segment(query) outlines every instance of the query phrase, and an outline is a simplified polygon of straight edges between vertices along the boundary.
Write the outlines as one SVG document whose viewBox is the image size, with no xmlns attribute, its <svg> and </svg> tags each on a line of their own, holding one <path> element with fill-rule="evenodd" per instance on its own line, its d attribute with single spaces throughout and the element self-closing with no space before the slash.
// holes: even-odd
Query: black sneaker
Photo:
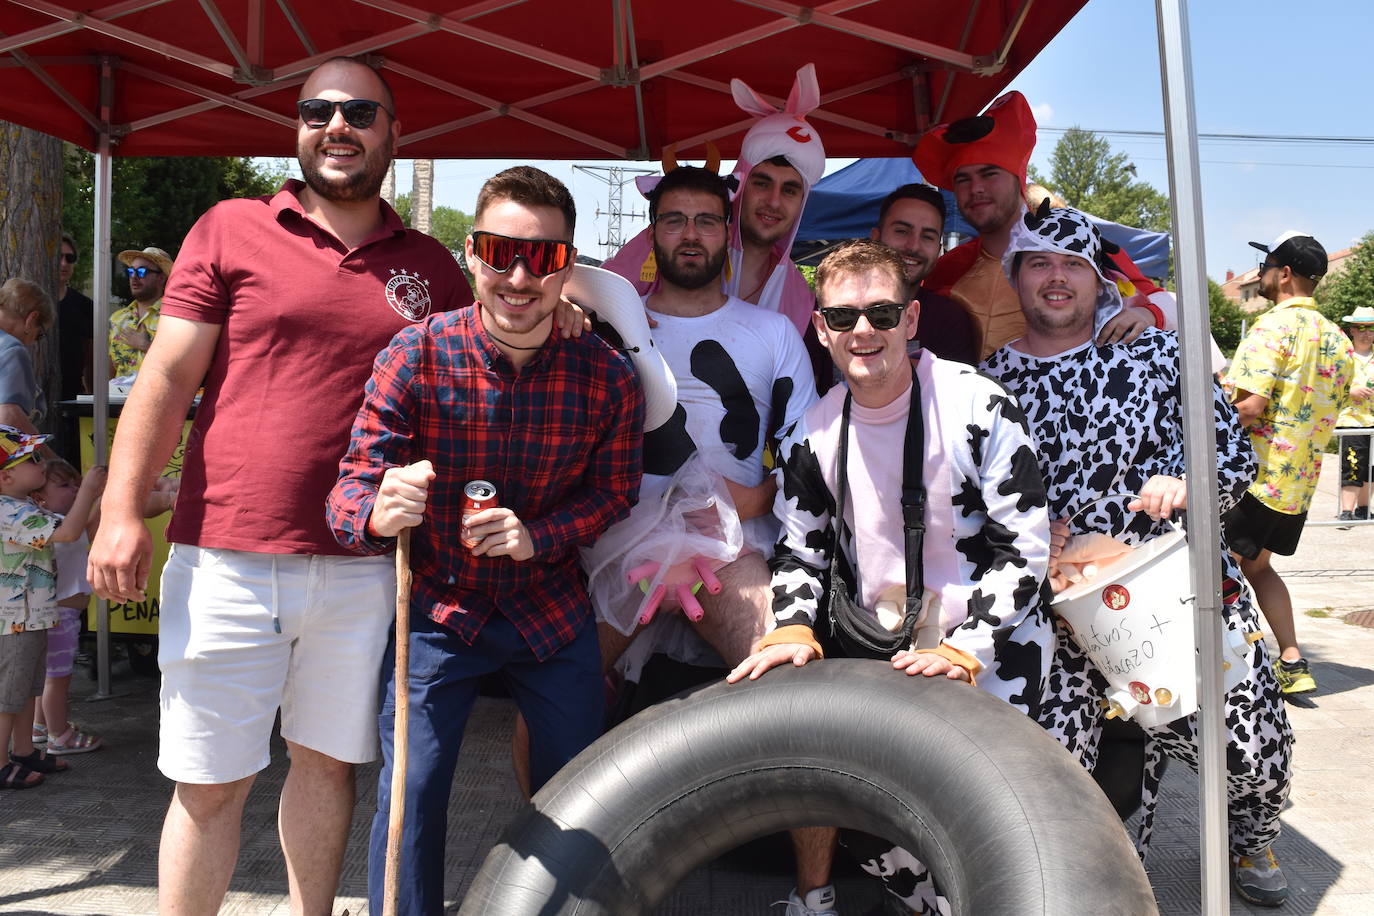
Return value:
<svg viewBox="0 0 1374 916">
<path fill-rule="evenodd" d="M 1353 510 L 1341 510 L 1338 514 L 1338 522 L 1349 522 L 1355 520 L 1356 517 Z M 1338 524 L 1338 530 L 1349 530 L 1352 526 L 1348 524 Z"/>
<path fill-rule="evenodd" d="M 1369 516 L 1369 509 L 1368 504 L 1364 506 L 1360 506 L 1353 510 L 1353 520 L 1368 520 Z"/>
</svg>

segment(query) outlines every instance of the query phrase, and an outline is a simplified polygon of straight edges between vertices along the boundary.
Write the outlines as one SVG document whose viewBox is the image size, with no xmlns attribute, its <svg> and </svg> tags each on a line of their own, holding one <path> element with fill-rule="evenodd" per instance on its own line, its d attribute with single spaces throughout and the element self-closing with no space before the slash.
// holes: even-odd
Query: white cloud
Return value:
<svg viewBox="0 0 1374 916">
<path fill-rule="evenodd" d="M 1048 125 L 1052 123 L 1054 112 L 1052 106 L 1048 103 L 1042 103 L 1032 106 L 1032 113 L 1036 121 L 1037 125 Z"/>
</svg>

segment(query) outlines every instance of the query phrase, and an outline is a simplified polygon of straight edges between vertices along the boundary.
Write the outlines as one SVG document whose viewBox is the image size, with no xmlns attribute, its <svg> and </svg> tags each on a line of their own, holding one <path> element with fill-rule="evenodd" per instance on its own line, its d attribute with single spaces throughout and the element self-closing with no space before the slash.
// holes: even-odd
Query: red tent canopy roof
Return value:
<svg viewBox="0 0 1374 916">
<path fill-rule="evenodd" d="M 930 124 L 976 112 L 1000 92 L 1087 0 L 838 0 L 808 9 L 782 0 L 699 0 L 690 4 L 643 0 L 478 0 L 132 0 L 81 10 L 50 0 L 0 0 L 0 117 L 94 149 L 102 123 L 112 124 L 116 155 L 282 155 L 290 151 L 297 87 L 311 66 L 335 54 L 375 54 L 397 94 L 404 156 L 438 158 L 658 158 L 664 145 L 676 144 L 682 157 L 701 156 L 702 141 L 713 139 L 725 155 L 734 156 L 749 121 L 729 97 L 729 80 L 737 76 L 768 97 L 785 96 L 799 65 L 815 62 L 824 103 L 811 115 L 831 156 L 902 156 Z M 101 68 L 111 75 L 108 116 L 101 115 Z"/>
</svg>

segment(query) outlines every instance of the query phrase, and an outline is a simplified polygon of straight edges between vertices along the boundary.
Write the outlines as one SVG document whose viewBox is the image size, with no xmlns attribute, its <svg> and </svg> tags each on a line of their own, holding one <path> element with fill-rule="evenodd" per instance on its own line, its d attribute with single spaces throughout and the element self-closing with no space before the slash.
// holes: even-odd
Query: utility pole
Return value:
<svg viewBox="0 0 1374 916">
<path fill-rule="evenodd" d="M 646 213 L 623 210 L 623 186 L 637 175 L 654 174 L 654 170 L 630 168 L 619 166 L 601 166 L 573 165 L 574 171 L 581 172 L 607 184 L 608 188 L 607 206 L 605 210 L 598 208 L 596 212 L 597 217 L 604 215 L 608 217 L 606 237 L 599 241 L 607 258 L 617 253 L 624 243 L 621 225 L 622 217 L 644 217 Z"/>
</svg>

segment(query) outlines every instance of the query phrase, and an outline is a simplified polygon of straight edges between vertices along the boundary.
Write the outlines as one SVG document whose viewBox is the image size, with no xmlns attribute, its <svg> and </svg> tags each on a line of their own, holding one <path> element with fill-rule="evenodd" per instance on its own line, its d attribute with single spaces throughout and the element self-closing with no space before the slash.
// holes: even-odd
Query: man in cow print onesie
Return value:
<svg viewBox="0 0 1374 916">
<path fill-rule="evenodd" d="M 906 300 L 904 263 L 892 248 L 867 240 L 853 241 L 829 255 L 816 272 L 820 305 L 813 324 L 847 385 L 833 388 L 784 435 L 780 488 L 774 511 L 783 524 L 771 567 L 776 628 L 762 641 L 759 650 L 731 673 L 730 681 L 757 677 L 775 664 L 796 664 L 841 652 L 820 602 L 836 539 L 849 568 L 838 567 L 855 602 L 887 631 L 895 632 L 904 615 L 907 587 L 902 499 L 904 446 L 912 402 L 913 371 L 918 383 L 924 438 L 922 477 L 927 494 L 921 562 L 924 582 L 923 609 L 910 639 L 890 657 L 894 672 L 966 680 L 1034 717 L 1038 712 L 1054 644 L 1041 589 L 1048 562 L 1048 519 L 1044 489 L 1021 410 L 1004 388 L 965 366 L 922 351 L 909 361 L 905 344 L 917 327 L 920 302 Z M 928 880 L 925 867 L 905 851 L 870 837 L 845 837 L 867 871 L 882 878 L 888 890 L 919 914 L 948 911 Z M 834 895 L 827 882 L 835 831 L 816 827 L 811 848 L 798 847 L 798 883 L 788 914 L 830 913 Z M 844 520 L 836 522 L 840 429 L 850 395 Z"/>
<path fill-rule="evenodd" d="M 1094 535 L 1111 550 L 1137 546 L 1166 532 L 1165 518 L 1186 504 L 1178 342 L 1173 332 L 1148 329 L 1135 342 L 1094 345 L 1095 332 L 1122 307 L 1118 288 L 1104 278 L 1101 236 L 1082 213 L 1045 207 L 1018 220 L 1002 264 L 1016 291 L 1027 322 L 1024 336 L 1002 347 L 984 363 L 985 371 L 1013 391 L 1026 411 L 1039 451 L 1053 519 L 1067 519 L 1065 557 Z M 1249 675 L 1226 694 L 1229 821 L 1233 882 L 1244 898 L 1267 906 L 1279 906 L 1287 896 L 1286 882 L 1269 848 L 1279 831 L 1278 816 L 1288 793 L 1292 734 L 1263 641 L 1249 647 Z M 1092 769 L 1102 729 L 1106 680 L 1058 624 L 1056 657 L 1040 722 Z M 1213 393 L 1221 509 L 1233 504 L 1255 475 L 1255 462 L 1250 445 L 1219 385 Z M 1195 715 L 1147 730 L 1146 771 L 1138 846 L 1143 854 L 1148 845 L 1162 759 L 1166 754 L 1196 767 Z M 1234 558 L 1218 544 L 1224 574 L 1223 615 L 1228 625 L 1250 634 L 1259 626 Z M 1097 499 L 1122 493 L 1139 494 L 1133 499 Z M 1064 584 L 1052 560 L 1051 581 Z"/>
</svg>

